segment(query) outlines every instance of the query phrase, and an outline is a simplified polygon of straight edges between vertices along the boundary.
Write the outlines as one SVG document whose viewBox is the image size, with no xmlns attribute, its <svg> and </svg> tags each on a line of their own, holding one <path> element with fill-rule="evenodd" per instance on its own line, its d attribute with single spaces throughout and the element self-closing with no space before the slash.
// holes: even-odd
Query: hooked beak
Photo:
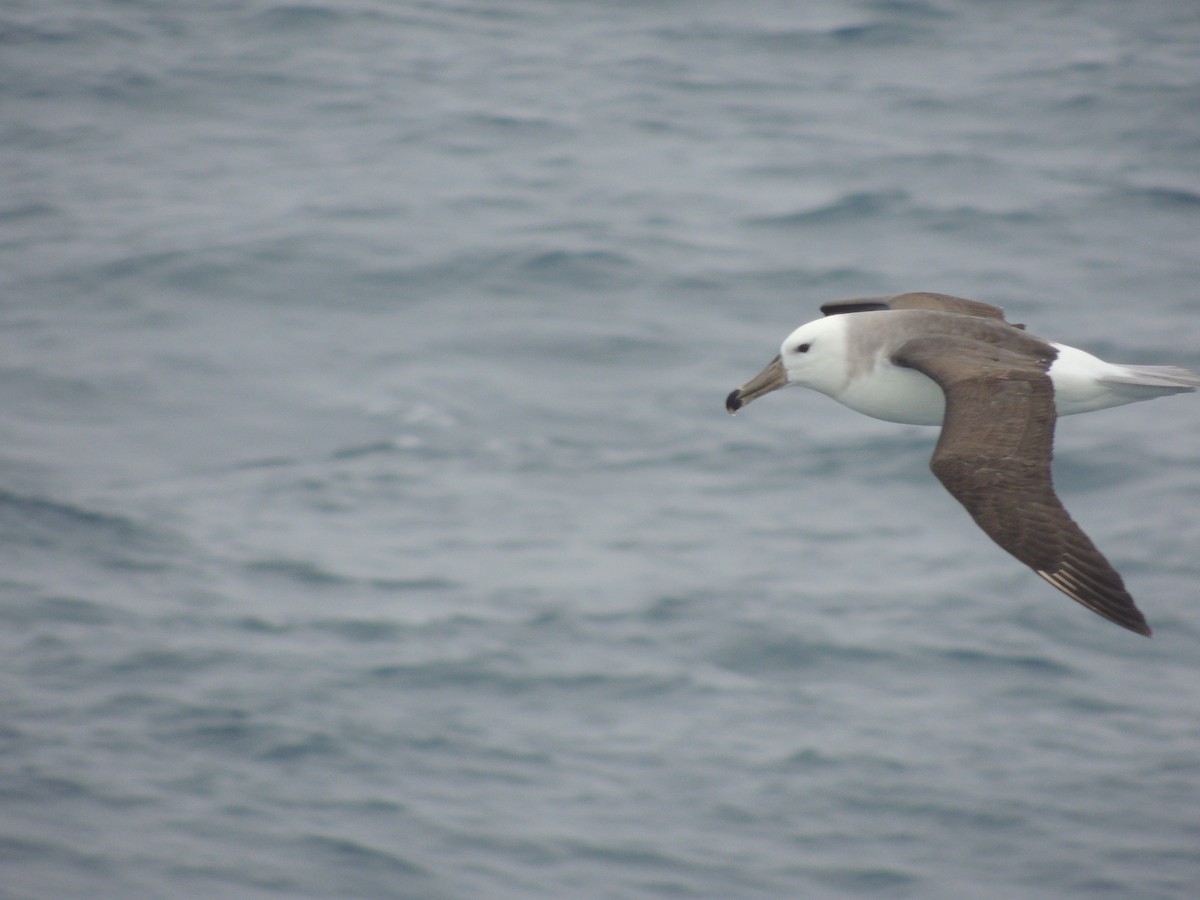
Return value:
<svg viewBox="0 0 1200 900">
<path fill-rule="evenodd" d="M 788 384 L 787 372 L 784 367 L 780 356 L 776 356 L 761 372 L 748 382 L 730 393 L 726 400 L 726 409 L 731 414 L 758 397 L 785 386 Z"/>
</svg>

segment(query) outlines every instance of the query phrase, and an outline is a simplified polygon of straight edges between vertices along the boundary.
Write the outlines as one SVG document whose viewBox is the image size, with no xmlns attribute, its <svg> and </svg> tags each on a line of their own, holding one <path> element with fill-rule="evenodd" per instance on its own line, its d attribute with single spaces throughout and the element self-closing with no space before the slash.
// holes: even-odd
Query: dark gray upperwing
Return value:
<svg viewBox="0 0 1200 900">
<path fill-rule="evenodd" d="M 1056 418 L 1053 385 L 1047 373 L 1056 353 L 1053 347 L 1024 333 L 981 321 L 964 336 L 944 334 L 911 339 L 893 355 L 894 363 L 921 371 L 939 384 L 946 394 L 946 411 L 942 431 L 931 461 L 931 470 L 989 537 L 1063 593 L 1105 618 L 1132 631 L 1149 636 L 1152 632 L 1116 571 L 1067 512 L 1054 491 L 1051 474 L 1052 445 Z"/>
<path fill-rule="evenodd" d="M 820 307 L 823 314 L 827 316 L 838 314 L 882 310 L 909 309 L 925 309 L 1000 320 L 1005 322 L 1003 310 L 999 307 L 977 301 L 932 292 L 912 292 L 889 296 L 845 299 L 827 302 Z M 1018 328 L 1025 328 L 1021 325 L 1009 323 Z"/>
</svg>

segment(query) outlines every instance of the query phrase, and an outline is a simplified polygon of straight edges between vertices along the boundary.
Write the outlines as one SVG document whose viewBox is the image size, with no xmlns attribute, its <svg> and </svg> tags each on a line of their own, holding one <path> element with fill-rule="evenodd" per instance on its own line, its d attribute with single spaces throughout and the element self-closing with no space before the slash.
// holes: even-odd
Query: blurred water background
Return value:
<svg viewBox="0 0 1200 900">
<path fill-rule="evenodd" d="M 1182 2 L 575 2 L 455 0 L 7 0 L 0 8 L 0 541 L 0 896 L 7 898 L 374 898 L 1195 897 L 1200 865 L 1200 399 L 1184 395 L 1062 422 L 1055 475 L 1068 506 L 1123 573 L 1157 634 L 1147 641 L 1088 614 L 989 543 L 926 469 L 936 431 L 869 420 L 803 391 L 773 395 L 729 419 L 722 398 L 771 358 L 783 336 L 830 298 L 929 289 L 997 303 L 1034 331 L 1119 361 L 1200 366 L 1200 6 Z"/>
</svg>

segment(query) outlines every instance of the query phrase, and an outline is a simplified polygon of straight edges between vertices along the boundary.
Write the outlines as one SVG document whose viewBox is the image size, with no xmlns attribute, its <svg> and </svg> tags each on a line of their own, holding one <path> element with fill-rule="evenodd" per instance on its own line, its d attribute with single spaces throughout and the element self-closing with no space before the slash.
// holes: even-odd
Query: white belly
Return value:
<svg viewBox="0 0 1200 900">
<path fill-rule="evenodd" d="M 879 360 L 869 373 L 862 374 L 840 390 L 828 394 L 842 404 L 863 414 L 886 421 L 919 425 L 941 425 L 944 417 L 945 399 L 942 389 L 931 379 L 917 371 Z M 1076 348 L 1054 344 L 1059 353 L 1048 372 L 1054 386 L 1057 416 L 1078 414 L 1130 403 L 1168 393 L 1192 389 L 1188 387 L 1149 384 L 1129 385 L 1130 368 L 1111 364 Z"/>
</svg>

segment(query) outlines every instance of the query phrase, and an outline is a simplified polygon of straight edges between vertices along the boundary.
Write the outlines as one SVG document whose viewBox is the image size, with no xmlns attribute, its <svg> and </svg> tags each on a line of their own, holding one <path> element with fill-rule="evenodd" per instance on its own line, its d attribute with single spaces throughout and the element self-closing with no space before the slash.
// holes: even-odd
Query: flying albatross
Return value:
<svg viewBox="0 0 1200 900">
<path fill-rule="evenodd" d="M 826 316 L 799 327 L 784 341 L 779 354 L 758 375 L 728 395 L 725 406 L 731 414 L 758 397 L 791 384 L 812 388 L 863 414 L 892 422 L 943 426 L 931 460 L 931 470 L 989 537 L 1059 590 L 1102 617 L 1147 637 L 1152 632 L 1117 572 L 1067 512 L 1054 491 L 1050 470 L 1056 417 L 1092 411 L 1200 388 L 1200 374 L 1179 367 L 1114 365 L 1077 349 L 1036 337 L 1006 320 L 1000 307 L 947 295 L 922 292 L 828 302 L 820 308 Z"/>
</svg>

